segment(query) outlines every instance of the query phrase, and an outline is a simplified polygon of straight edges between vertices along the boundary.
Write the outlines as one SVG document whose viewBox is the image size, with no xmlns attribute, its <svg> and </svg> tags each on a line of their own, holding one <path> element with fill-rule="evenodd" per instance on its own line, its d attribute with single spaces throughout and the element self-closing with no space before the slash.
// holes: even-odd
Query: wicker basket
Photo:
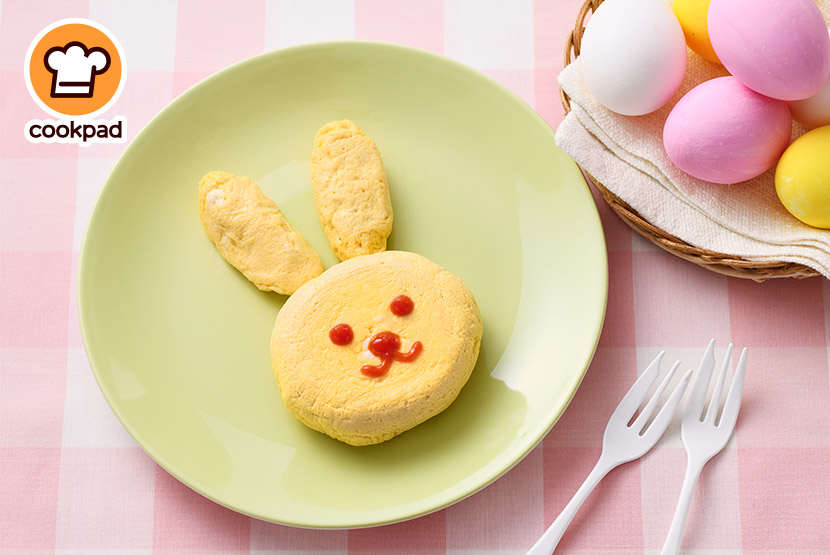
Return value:
<svg viewBox="0 0 830 555">
<path fill-rule="evenodd" d="M 652 225 L 621 199 L 608 190 L 588 173 L 584 172 L 611 208 L 629 227 L 654 244 L 679 257 L 715 272 L 730 276 L 749 279 L 760 282 L 773 278 L 805 278 L 820 275 L 816 270 L 799 264 L 784 262 L 760 262 L 750 261 L 728 254 L 708 250 L 692 246 Z M 579 55 L 585 20 L 602 2 L 602 0 L 587 0 L 582 6 L 578 13 L 574 29 L 568 36 L 565 43 L 564 62 L 566 66 Z M 570 111 L 569 97 L 560 89 L 560 97 L 566 113 Z"/>
</svg>

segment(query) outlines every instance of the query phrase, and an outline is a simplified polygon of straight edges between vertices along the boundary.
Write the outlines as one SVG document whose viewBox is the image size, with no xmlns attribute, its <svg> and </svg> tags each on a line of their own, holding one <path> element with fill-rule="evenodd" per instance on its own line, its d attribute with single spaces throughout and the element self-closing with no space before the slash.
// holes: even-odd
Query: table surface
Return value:
<svg viewBox="0 0 830 555">
<path fill-rule="evenodd" d="M 706 467 L 696 490 L 684 536 L 684 552 L 699 554 L 830 554 L 830 378 L 828 371 L 830 284 L 823 278 L 756 283 L 717 275 L 656 249 L 634 234 L 599 201 L 608 247 L 610 282 L 606 322 L 594 360 L 568 410 L 540 445 L 498 481 L 466 500 L 422 518 L 383 527 L 345 531 L 303 530 L 262 522 L 222 508 L 185 487 L 156 465 L 120 426 L 95 384 L 81 341 L 76 308 L 76 276 L 81 236 L 96 193 L 124 145 L 34 145 L 23 140 L 25 121 L 43 116 L 26 91 L 21 70 L 27 46 L 41 28 L 58 19 L 85 16 L 115 32 L 130 64 L 126 88 L 110 113 L 127 116 L 129 139 L 170 100 L 201 78 L 248 56 L 294 44 L 331 39 L 364 39 L 403 43 L 447 55 L 483 71 L 516 92 L 555 128 L 563 116 L 556 85 L 565 39 L 579 7 L 579 0 L 428 0 L 417 2 L 375 0 L 330 1 L 249 0 L 225 3 L 215 1 L 5 0 L 0 5 L 0 432 L 0 553 L 178 553 L 182 552 L 263 553 L 524 553 L 560 511 L 597 460 L 606 419 L 640 370 L 662 349 L 692 366 L 711 337 L 717 340 L 719 356 L 728 342 L 750 350 L 743 409 L 731 444 Z M 655 449 L 640 460 L 613 470 L 583 506 L 560 545 L 561 553 L 659 553 L 673 513 L 686 461 L 676 421 Z"/>
</svg>

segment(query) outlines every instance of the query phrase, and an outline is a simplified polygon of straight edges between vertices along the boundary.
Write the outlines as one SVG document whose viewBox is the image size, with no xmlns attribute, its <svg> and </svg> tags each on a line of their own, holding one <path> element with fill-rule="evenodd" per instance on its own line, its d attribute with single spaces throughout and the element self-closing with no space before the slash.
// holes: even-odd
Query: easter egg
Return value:
<svg viewBox="0 0 830 555">
<path fill-rule="evenodd" d="M 830 228 L 830 155 L 830 125 L 817 128 L 801 136 L 788 147 L 781 157 L 775 172 L 775 184 L 777 193 L 785 208 L 798 219 L 811 226 L 822 228 Z"/>
<path fill-rule="evenodd" d="M 683 30 L 686 42 L 689 48 L 707 60 L 717 63 L 721 63 L 710 42 L 708 27 L 708 12 L 710 0 L 673 0 L 672 8 Z"/>
<path fill-rule="evenodd" d="M 794 119 L 803 125 L 811 129 L 825 125 L 830 125 L 830 77 L 819 91 L 813 95 L 805 99 L 790 102 L 789 105 Z"/>
<path fill-rule="evenodd" d="M 821 13 L 813 0 L 711 0 L 708 17 L 708 27 L 711 43 L 718 57 L 727 70 L 745 85 L 763 95 L 787 101 L 804 99 L 816 93 L 830 76 L 830 38 Z"/>
<path fill-rule="evenodd" d="M 721 184 L 741 182 L 756 177 L 773 166 L 788 144 L 792 127 L 792 120 L 786 103 L 759 94 L 741 84 L 735 77 L 729 76 L 705 81 L 685 94 L 674 107 L 666 120 L 663 132 L 664 148 L 670 160 L 681 170 L 702 180 Z"/>
<path fill-rule="evenodd" d="M 587 87 L 600 103 L 610 110 L 620 114 L 633 116 L 647 114 L 660 108 L 669 100 L 680 86 L 686 67 L 686 47 L 682 29 L 672 11 L 660 0 L 608 0 L 600 5 L 589 21 L 582 39 L 578 62 Z"/>
</svg>

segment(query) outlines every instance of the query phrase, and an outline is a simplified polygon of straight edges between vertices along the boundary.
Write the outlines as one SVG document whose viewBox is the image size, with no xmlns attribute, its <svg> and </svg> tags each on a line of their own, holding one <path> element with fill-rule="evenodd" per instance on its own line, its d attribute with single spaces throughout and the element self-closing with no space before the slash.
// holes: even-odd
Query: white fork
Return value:
<svg viewBox="0 0 830 555">
<path fill-rule="evenodd" d="M 585 481 L 557 518 L 529 551 L 527 555 L 551 554 L 557 545 L 571 521 L 581 506 L 598 483 L 606 474 L 619 465 L 641 457 L 654 446 L 665 431 L 675 412 L 692 374 L 691 369 L 685 374 L 651 424 L 645 429 L 646 424 L 654 412 L 661 397 L 680 363 L 676 362 L 634 422 L 628 426 L 636 411 L 645 399 L 649 390 L 659 375 L 659 366 L 664 354 L 662 351 L 637 380 L 619 404 L 610 418 L 603 436 L 603 448 L 598 462 Z"/>
<path fill-rule="evenodd" d="M 683 529 L 696 482 L 706 462 L 725 447 L 734 430 L 740 406 L 745 375 L 747 350 L 743 349 L 719 420 L 716 424 L 716 419 L 721 403 L 722 394 L 726 373 L 731 364 L 732 352 L 732 344 L 729 345 L 707 410 L 704 417 L 703 411 L 707 393 L 715 364 L 714 355 L 714 340 L 711 340 L 698 369 L 687 402 L 682 421 L 681 435 L 687 454 L 687 468 L 675 514 L 661 555 L 675 555 L 679 552 Z"/>
</svg>

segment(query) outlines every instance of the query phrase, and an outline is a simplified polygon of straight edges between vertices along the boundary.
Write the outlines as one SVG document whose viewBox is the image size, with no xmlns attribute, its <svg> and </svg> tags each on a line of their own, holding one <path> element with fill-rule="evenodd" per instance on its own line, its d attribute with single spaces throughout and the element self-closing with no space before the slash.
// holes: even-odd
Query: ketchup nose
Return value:
<svg viewBox="0 0 830 555">
<path fill-rule="evenodd" d="M 400 339 L 398 335 L 388 331 L 383 331 L 374 335 L 369 341 L 368 348 L 371 353 L 380 358 L 385 358 L 390 356 L 399 351 L 400 345 Z"/>
<path fill-rule="evenodd" d="M 399 349 L 401 344 L 400 337 L 395 333 L 388 331 L 383 331 L 374 335 L 370 340 L 368 344 L 369 351 L 382 360 L 378 366 L 366 365 L 361 368 L 361 372 L 365 375 L 373 377 L 379 377 L 385 375 L 393 361 L 410 362 L 414 360 L 419 354 L 423 347 L 421 341 L 414 341 L 408 353 L 401 353 Z"/>
</svg>

